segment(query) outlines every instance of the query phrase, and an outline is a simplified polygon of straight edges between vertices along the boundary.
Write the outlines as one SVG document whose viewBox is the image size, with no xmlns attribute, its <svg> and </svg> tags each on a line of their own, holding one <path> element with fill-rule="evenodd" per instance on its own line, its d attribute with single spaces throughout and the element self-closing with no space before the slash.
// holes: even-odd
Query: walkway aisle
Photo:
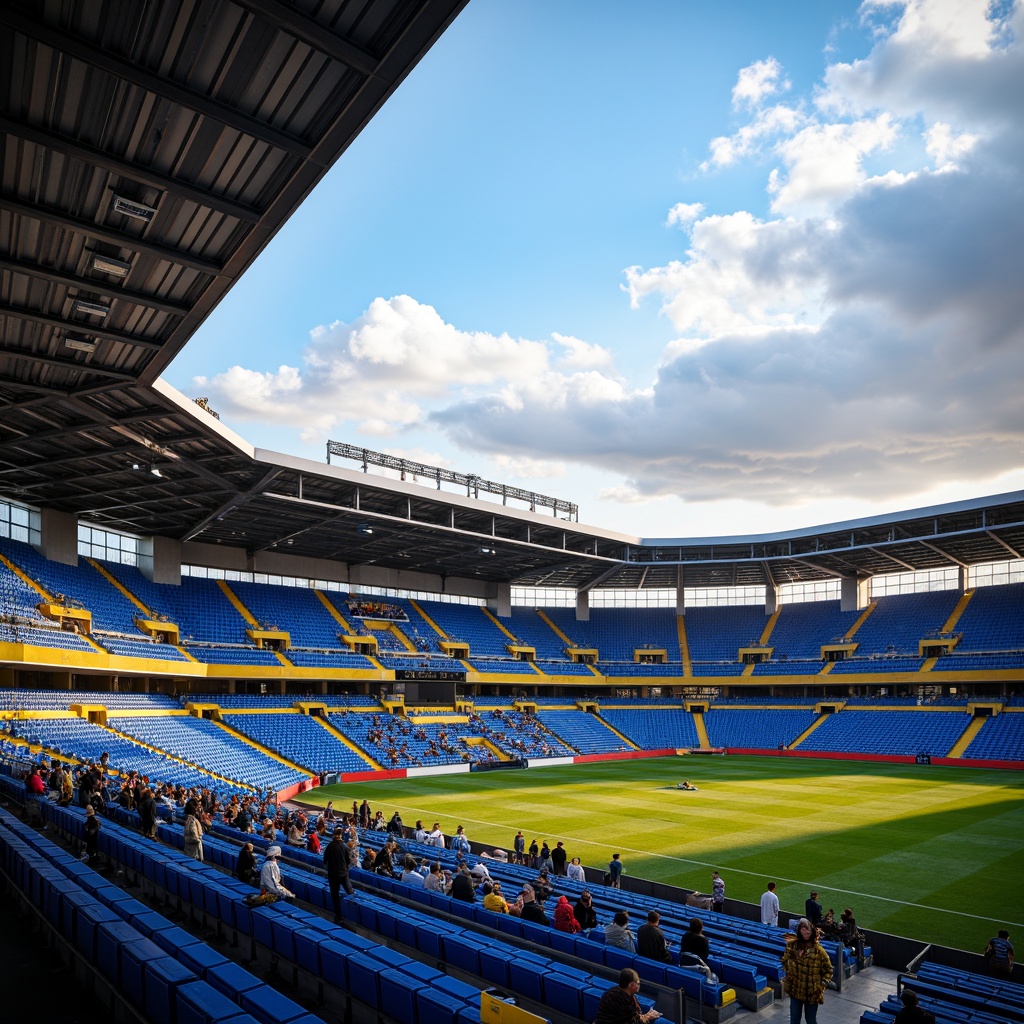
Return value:
<svg viewBox="0 0 1024 1024">
<path fill-rule="evenodd" d="M 867 1010 L 878 1010 L 880 1003 L 896 990 L 897 972 L 874 966 L 844 981 L 843 992 L 827 991 L 825 998 L 825 1003 L 818 1011 L 818 1024 L 859 1024 L 861 1014 Z M 781 1024 L 789 1021 L 789 999 L 785 998 L 774 1004 L 769 1010 L 754 1014 L 743 1012 L 735 1018 L 737 1024 Z"/>
</svg>

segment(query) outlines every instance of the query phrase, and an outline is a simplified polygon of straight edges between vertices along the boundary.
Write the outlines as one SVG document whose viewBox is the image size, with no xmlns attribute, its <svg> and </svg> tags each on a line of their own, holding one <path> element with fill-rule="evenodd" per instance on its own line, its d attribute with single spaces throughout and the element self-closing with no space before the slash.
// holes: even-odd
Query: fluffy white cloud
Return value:
<svg viewBox="0 0 1024 1024">
<path fill-rule="evenodd" d="M 670 210 L 666 222 L 666 226 L 673 226 L 686 227 L 696 220 L 705 209 L 702 203 L 680 203 L 675 204 Z"/>
<path fill-rule="evenodd" d="M 324 430 L 345 419 L 380 437 L 426 426 L 516 474 L 535 479 L 581 465 L 613 474 L 618 481 L 601 493 L 610 500 L 634 502 L 678 494 L 690 500 L 730 500 L 792 505 L 818 498 L 899 501 L 949 481 L 983 484 L 1022 464 L 1024 431 L 1018 382 L 1024 377 L 1024 111 L 1024 9 L 964 0 L 871 0 L 862 9 L 874 32 L 866 58 L 827 68 L 817 95 L 786 105 L 762 105 L 786 85 L 779 65 L 768 59 L 742 71 L 733 97 L 750 122 L 712 141 L 707 171 L 746 159 L 761 161 L 772 204 L 769 217 L 742 210 L 706 216 L 700 202 L 678 203 L 668 214 L 668 225 L 682 227 L 678 257 L 659 266 L 627 268 L 624 283 L 633 307 L 655 300 L 672 332 L 648 389 L 630 388 L 607 348 L 567 334 L 538 341 L 460 330 L 412 298 L 378 299 L 354 322 L 318 329 L 301 365 L 264 373 L 235 366 L 202 386 L 218 409 Z"/>
<path fill-rule="evenodd" d="M 790 89 L 790 82 L 784 79 L 782 66 L 775 58 L 771 57 L 764 60 L 756 62 L 740 70 L 737 81 L 732 93 L 733 107 L 758 106 L 765 97 Z"/>
</svg>

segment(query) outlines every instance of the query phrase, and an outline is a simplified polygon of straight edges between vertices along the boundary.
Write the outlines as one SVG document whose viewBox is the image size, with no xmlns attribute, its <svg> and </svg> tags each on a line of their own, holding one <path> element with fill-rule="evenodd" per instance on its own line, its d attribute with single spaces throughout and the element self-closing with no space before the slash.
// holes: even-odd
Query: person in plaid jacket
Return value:
<svg viewBox="0 0 1024 1024">
<path fill-rule="evenodd" d="M 784 986 L 786 994 L 790 997 L 790 1024 L 799 1024 L 802 1016 L 810 1024 L 816 1024 L 818 1006 L 824 1002 L 824 993 L 833 975 L 832 963 L 827 953 L 818 941 L 817 930 L 806 918 L 801 918 L 797 926 L 796 935 L 788 942 L 782 958 L 782 965 L 786 973 Z"/>
</svg>

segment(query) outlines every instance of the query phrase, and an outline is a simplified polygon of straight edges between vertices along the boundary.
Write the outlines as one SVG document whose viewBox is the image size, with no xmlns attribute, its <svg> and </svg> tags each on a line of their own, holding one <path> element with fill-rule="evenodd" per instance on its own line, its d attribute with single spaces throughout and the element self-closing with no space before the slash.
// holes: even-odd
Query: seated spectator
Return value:
<svg viewBox="0 0 1024 1024">
<path fill-rule="evenodd" d="M 483 898 L 483 905 L 484 909 L 496 913 L 509 914 L 509 906 L 502 893 L 502 886 L 500 882 L 494 882 L 491 891 Z"/>
<path fill-rule="evenodd" d="M 702 961 L 706 961 L 710 954 L 708 940 L 703 930 L 702 920 L 695 918 L 690 921 L 688 930 L 683 934 L 680 947 L 682 952 L 698 956 Z"/>
<path fill-rule="evenodd" d="M 577 921 L 572 906 L 564 895 L 559 897 L 553 913 L 553 921 L 555 929 L 572 934 L 579 933 L 582 925 Z"/>
<path fill-rule="evenodd" d="M 904 988 L 901 994 L 902 1009 L 895 1015 L 894 1024 L 936 1024 L 936 1016 L 920 1007 L 917 993 L 910 989 Z"/>
<path fill-rule="evenodd" d="M 636 953 L 636 940 L 629 928 L 629 914 L 625 911 L 618 911 L 614 916 L 612 923 L 605 926 L 604 931 L 606 945 L 624 949 L 631 953 Z"/>
<path fill-rule="evenodd" d="M 597 918 L 596 911 L 593 905 L 590 890 L 584 890 L 581 894 L 574 908 L 574 915 L 584 933 L 587 933 L 597 926 Z"/>
</svg>

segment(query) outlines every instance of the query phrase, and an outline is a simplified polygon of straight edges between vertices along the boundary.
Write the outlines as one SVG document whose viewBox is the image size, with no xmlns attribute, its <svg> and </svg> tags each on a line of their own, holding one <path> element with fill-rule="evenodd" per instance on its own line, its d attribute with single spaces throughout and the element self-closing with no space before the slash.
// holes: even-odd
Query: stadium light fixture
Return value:
<svg viewBox="0 0 1024 1024">
<path fill-rule="evenodd" d="M 137 219 L 150 222 L 157 212 L 156 208 L 147 205 L 131 199 L 115 194 L 112 203 L 112 209 L 116 212 Z"/>
<path fill-rule="evenodd" d="M 131 263 L 97 253 L 93 253 L 91 257 L 91 270 L 120 278 L 126 277 L 132 268 Z"/>
<path fill-rule="evenodd" d="M 94 353 L 97 347 L 97 341 L 94 339 L 71 335 L 66 335 L 64 341 L 65 348 L 88 353 Z"/>
<path fill-rule="evenodd" d="M 76 299 L 73 306 L 73 311 L 77 313 L 104 318 L 108 316 L 110 311 L 110 307 L 103 304 L 81 299 Z"/>
</svg>

